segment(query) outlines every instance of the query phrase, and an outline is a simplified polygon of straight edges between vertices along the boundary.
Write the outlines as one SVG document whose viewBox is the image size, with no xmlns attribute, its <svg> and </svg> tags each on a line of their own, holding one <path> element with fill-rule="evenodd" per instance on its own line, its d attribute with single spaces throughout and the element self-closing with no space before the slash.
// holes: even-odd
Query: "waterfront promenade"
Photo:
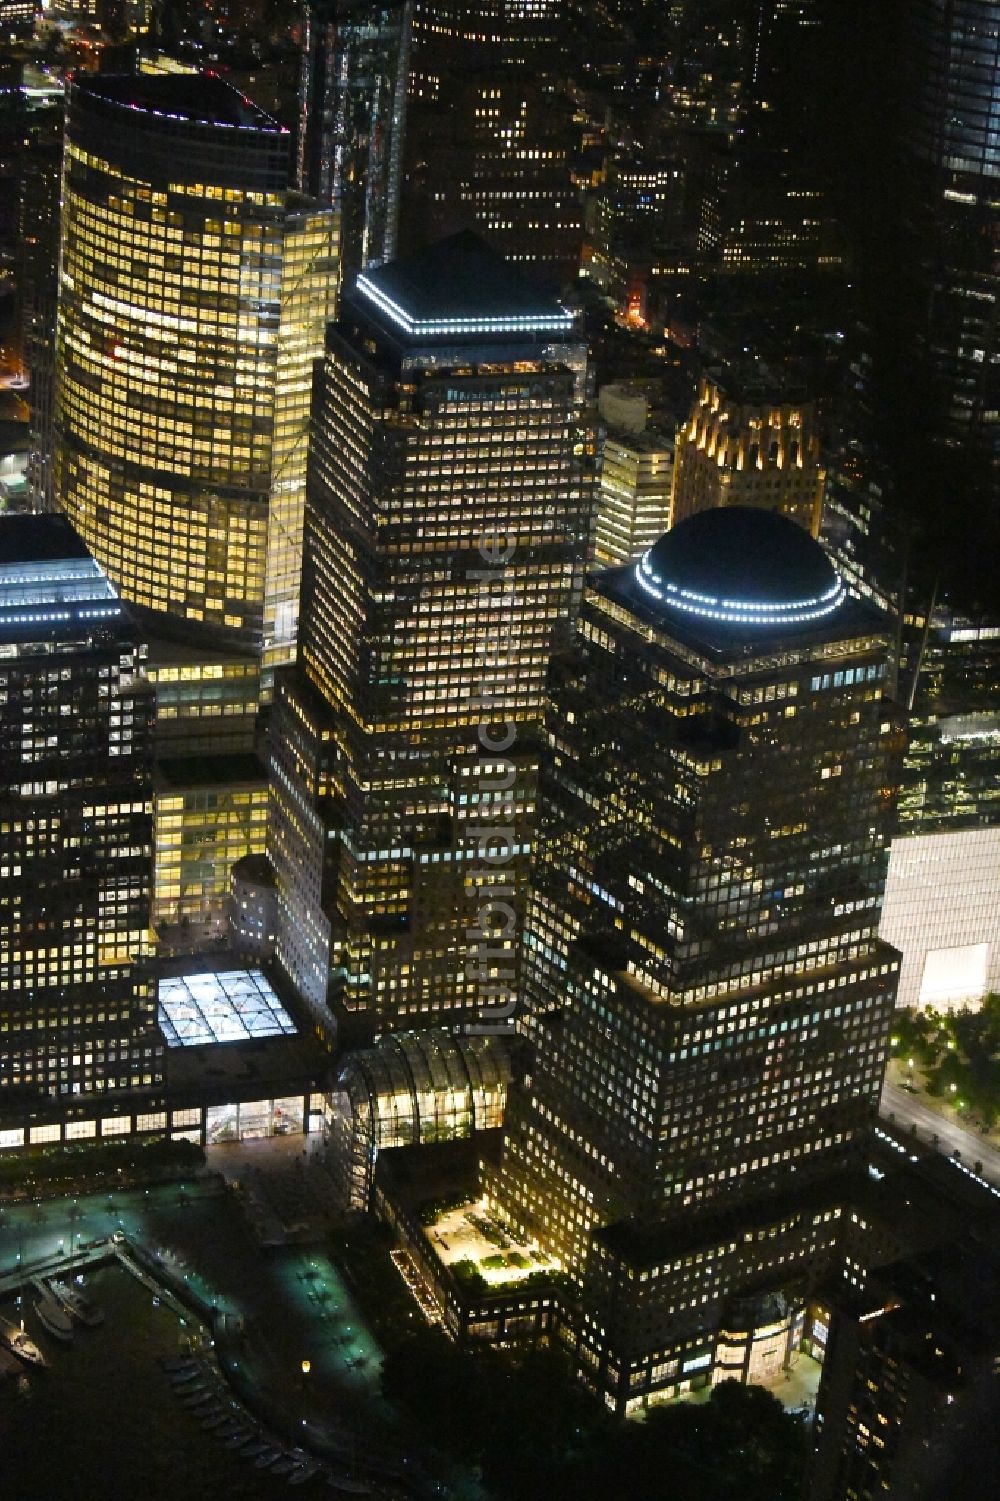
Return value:
<svg viewBox="0 0 1000 1501">
<path fill-rule="evenodd" d="M 297 1430 L 316 1450 L 352 1456 L 356 1433 L 364 1433 L 366 1452 L 392 1449 L 393 1416 L 379 1394 L 380 1352 L 338 1271 L 320 1247 L 261 1250 L 235 1199 L 218 1176 L 210 1175 L 187 1183 L 0 1205 L 0 1312 L 11 1313 L 17 1284 L 41 1273 L 50 1274 L 78 1258 L 106 1258 L 110 1251 L 123 1252 L 152 1283 L 175 1289 L 191 1311 L 193 1329 L 200 1311 L 215 1335 L 217 1357 L 235 1391 L 275 1425 Z"/>
</svg>

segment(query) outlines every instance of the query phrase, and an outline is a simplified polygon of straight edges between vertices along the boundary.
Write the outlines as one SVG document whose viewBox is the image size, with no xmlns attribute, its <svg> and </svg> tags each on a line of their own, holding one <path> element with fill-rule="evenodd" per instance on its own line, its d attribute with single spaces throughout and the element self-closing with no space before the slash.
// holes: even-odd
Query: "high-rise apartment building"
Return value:
<svg viewBox="0 0 1000 1501">
<path fill-rule="evenodd" d="M 156 1026 L 156 993 L 147 969 L 152 877 L 152 696 L 143 672 L 143 641 L 105 574 L 64 517 L 14 516 L 0 520 L 0 1111 L 4 1146 L 24 1144 L 32 1120 L 40 1131 L 71 1113 L 81 1098 L 112 1094 L 155 1087 L 161 1076 L 162 1045 Z"/>
<path fill-rule="evenodd" d="M 365 266 L 380 264 L 395 255 L 403 161 L 403 144 L 413 0 L 309 0 L 304 9 L 302 70 L 300 81 L 297 171 L 299 190 L 334 208 L 340 216 L 342 277 L 346 286 Z"/>
<path fill-rule="evenodd" d="M 278 683 L 272 751 L 270 848 L 279 899 L 278 959 L 324 1028 L 332 1006 L 366 1031 L 427 1025 L 446 1017 L 510 1019 L 518 917 L 533 826 L 536 730 L 552 644 L 569 620 L 589 542 L 591 487 L 583 423 L 585 359 L 570 313 L 532 288 L 476 237 L 464 234 L 360 276 L 329 336 L 314 411 L 299 665 Z"/>
<path fill-rule="evenodd" d="M 677 436 L 672 497 L 674 525 L 704 510 L 720 506 L 754 506 L 787 516 L 816 537 L 821 524 L 825 475 L 821 459 L 819 431 L 813 404 L 788 392 L 765 371 L 756 368 L 745 377 L 739 371 L 712 372 L 702 380 L 689 418 Z"/>
<path fill-rule="evenodd" d="M 267 671 L 292 657 L 296 632 L 311 374 L 336 291 L 336 217 L 290 192 L 291 142 L 288 132 L 216 76 L 181 75 L 83 76 L 70 85 L 66 130 L 56 384 L 55 502 L 73 521 L 125 598 L 160 629 L 255 652 Z"/>
<path fill-rule="evenodd" d="M 696 1372 L 712 1373 L 736 1298 L 784 1290 L 793 1322 L 810 1278 L 834 1243 L 846 1165 L 878 1104 L 894 1001 L 898 955 L 876 937 L 894 800 L 895 712 L 882 700 L 891 622 L 868 605 L 852 601 L 818 544 L 780 514 L 736 507 L 705 512 L 675 527 L 636 563 L 594 575 L 586 587 L 576 656 L 552 675 L 540 795 L 539 834 L 525 934 L 522 985 L 535 1064 L 508 1106 L 504 1158 L 489 1182 L 492 1202 L 514 1231 L 556 1258 L 580 1291 L 577 1360 L 586 1379 L 617 1411 L 630 1411 L 654 1393 L 682 1392 Z"/>
</svg>

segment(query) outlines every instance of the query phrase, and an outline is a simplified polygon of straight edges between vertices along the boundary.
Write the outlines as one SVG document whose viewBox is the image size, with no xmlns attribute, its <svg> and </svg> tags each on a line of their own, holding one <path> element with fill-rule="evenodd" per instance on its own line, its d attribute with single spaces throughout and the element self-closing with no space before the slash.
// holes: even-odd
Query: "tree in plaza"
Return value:
<svg viewBox="0 0 1000 1501">
<path fill-rule="evenodd" d="M 798 1501 L 806 1454 L 805 1426 L 764 1389 L 724 1381 L 704 1404 L 678 1403 L 651 1409 L 642 1420 L 619 1425 L 574 1381 L 571 1364 L 561 1350 L 543 1345 L 516 1351 L 462 1350 L 437 1331 L 423 1330 L 386 1356 L 382 1380 L 384 1394 L 414 1420 L 421 1437 L 463 1461 L 481 1464 L 484 1485 L 491 1495 L 511 1501 L 607 1501 L 608 1496 L 627 1495 L 634 1501 L 713 1501 L 732 1494 L 744 1501 Z"/>
<path fill-rule="evenodd" d="M 987 994 L 980 1008 L 963 1007 L 941 1019 L 947 1038 L 946 1048 L 930 1072 L 928 1086 L 930 1093 L 961 1100 L 984 1126 L 992 1128 L 1000 1115 L 1000 995 Z"/>
</svg>

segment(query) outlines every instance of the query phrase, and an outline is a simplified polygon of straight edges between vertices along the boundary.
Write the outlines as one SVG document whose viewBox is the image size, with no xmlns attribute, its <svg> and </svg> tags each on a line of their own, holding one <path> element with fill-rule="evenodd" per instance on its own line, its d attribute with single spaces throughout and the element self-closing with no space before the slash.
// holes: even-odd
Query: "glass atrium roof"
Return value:
<svg viewBox="0 0 1000 1501">
<path fill-rule="evenodd" d="M 234 970 L 163 978 L 159 983 L 159 1023 L 168 1047 L 193 1046 L 241 1041 L 280 1035 L 294 1035 L 297 1029 L 269 983 L 259 970 Z"/>
</svg>

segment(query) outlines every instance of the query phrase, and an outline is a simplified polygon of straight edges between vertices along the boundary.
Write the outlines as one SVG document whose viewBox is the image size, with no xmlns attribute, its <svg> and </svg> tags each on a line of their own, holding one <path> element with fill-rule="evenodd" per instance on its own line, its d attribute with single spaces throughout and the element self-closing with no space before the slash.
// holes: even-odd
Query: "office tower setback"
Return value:
<svg viewBox="0 0 1000 1501">
<path fill-rule="evenodd" d="M 334 208 L 340 214 L 342 275 L 345 286 L 366 266 L 380 264 L 395 254 L 399 212 L 412 0 L 307 0 L 304 13 L 297 158 L 299 190 Z"/>
<path fill-rule="evenodd" d="M 605 394 L 621 388 L 607 387 L 601 391 L 601 413 L 609 423 L 602 446 L 595 541 L 596 561 L 606 566 L 620 565 L 643 554 L 670 526 L 674 449 L 673 437 L 659 429 L 643 427 L 640 432 L 629 432 L 613 422 L 614 401 Z"/>
<path fill-rule="evenodd" d="M 192 641 L 243 648 L 259 655 L 266 671 L 292 657 L 296 632 L 311 369 L 336 290 L 336 218 L 290 192 L 290 139 L 287 132 L 216 76 L 181 75 L 79 76 L 70 84 L 64 167 L 61 279 L 57 336 L 55 497 L 128 601 L 163 630 L 182 632 Z"/>
<path fill-rule="evenodd" d="M 0 520 L 0 986 L 0 1115 L 4 1147 L 26 1142 L 27 1122 L 55 1122 L 85 1097 L 112 1093 L 153 1088 L 160 1079 L 162 1046 L 156 1029 L 156 994 L 146 969 L 152 877 L 152 697 L 143 673 L 144 648 L 140 636 L 100 566 L 64 517 L 14 516 Z"/>
<path fill-rule="evenodd" d="M 673 480 L 672 519 L 674 525 L 704 510 L 720 506 L 751 506 L 774 511 L 793 520 L 817 537 L 822 517 L 825 471 L 821 463 L 819 434 L 813 404 L 783 389 L 780 381 L 758 366 L 745 375 L 737 371 L 713 372 L 702 380 L 688 421 L 678 434 Z"/>
<path fill-rule="evenodd" d="M 491 1202 L 517 1235 L 555 1256 L 580 1289 L 577 1360 L 586 1379 L 618 1411 L 630 1411 L 656 1392 L 684 1391 L 693 1374 L 717 1366 L 717 1340 L 754 1326 L 741 1298 L 783 1292 L 790 1340 L 804 1289 L 834 1242 L 844 1167 L 878 1105 L 895 993 L 897 954 L 876 936 L 894 799 L 895 714 L 882 699 L 891 623 L 868 605 L 851 601 L 818 544 L 783 516 L 740 506 L 700 514 L 668 532 L 638 563 L 596 574 L 586 586 L 576 657 L 553 672 L 540 793 L 539 830 L 525 934 L 522 987 L 536 1054 L 531 1074 L 509 1103 L 503 1161 L 491 1178 Z"/>
<path fill-rule="evenodd" d="M 589 540 L 592 491 L 582 427 L 586 359 L 570 314 L 527 284 L 475 236 L 463 234 L 362 276 L 330 331 L 315 400 L 299 667 L 278 685 L 272 751 L 270 849 L 279 891 L 278 960 L 325 1028 L 331 1004 L 366 1032 L 488 1013 L 509 1019 L 518 918 L 534 813 L 535 735 L 552 644 L 571 616 Z M 489 906 L 498 885 L 507 910 Z"/>
</svg>

